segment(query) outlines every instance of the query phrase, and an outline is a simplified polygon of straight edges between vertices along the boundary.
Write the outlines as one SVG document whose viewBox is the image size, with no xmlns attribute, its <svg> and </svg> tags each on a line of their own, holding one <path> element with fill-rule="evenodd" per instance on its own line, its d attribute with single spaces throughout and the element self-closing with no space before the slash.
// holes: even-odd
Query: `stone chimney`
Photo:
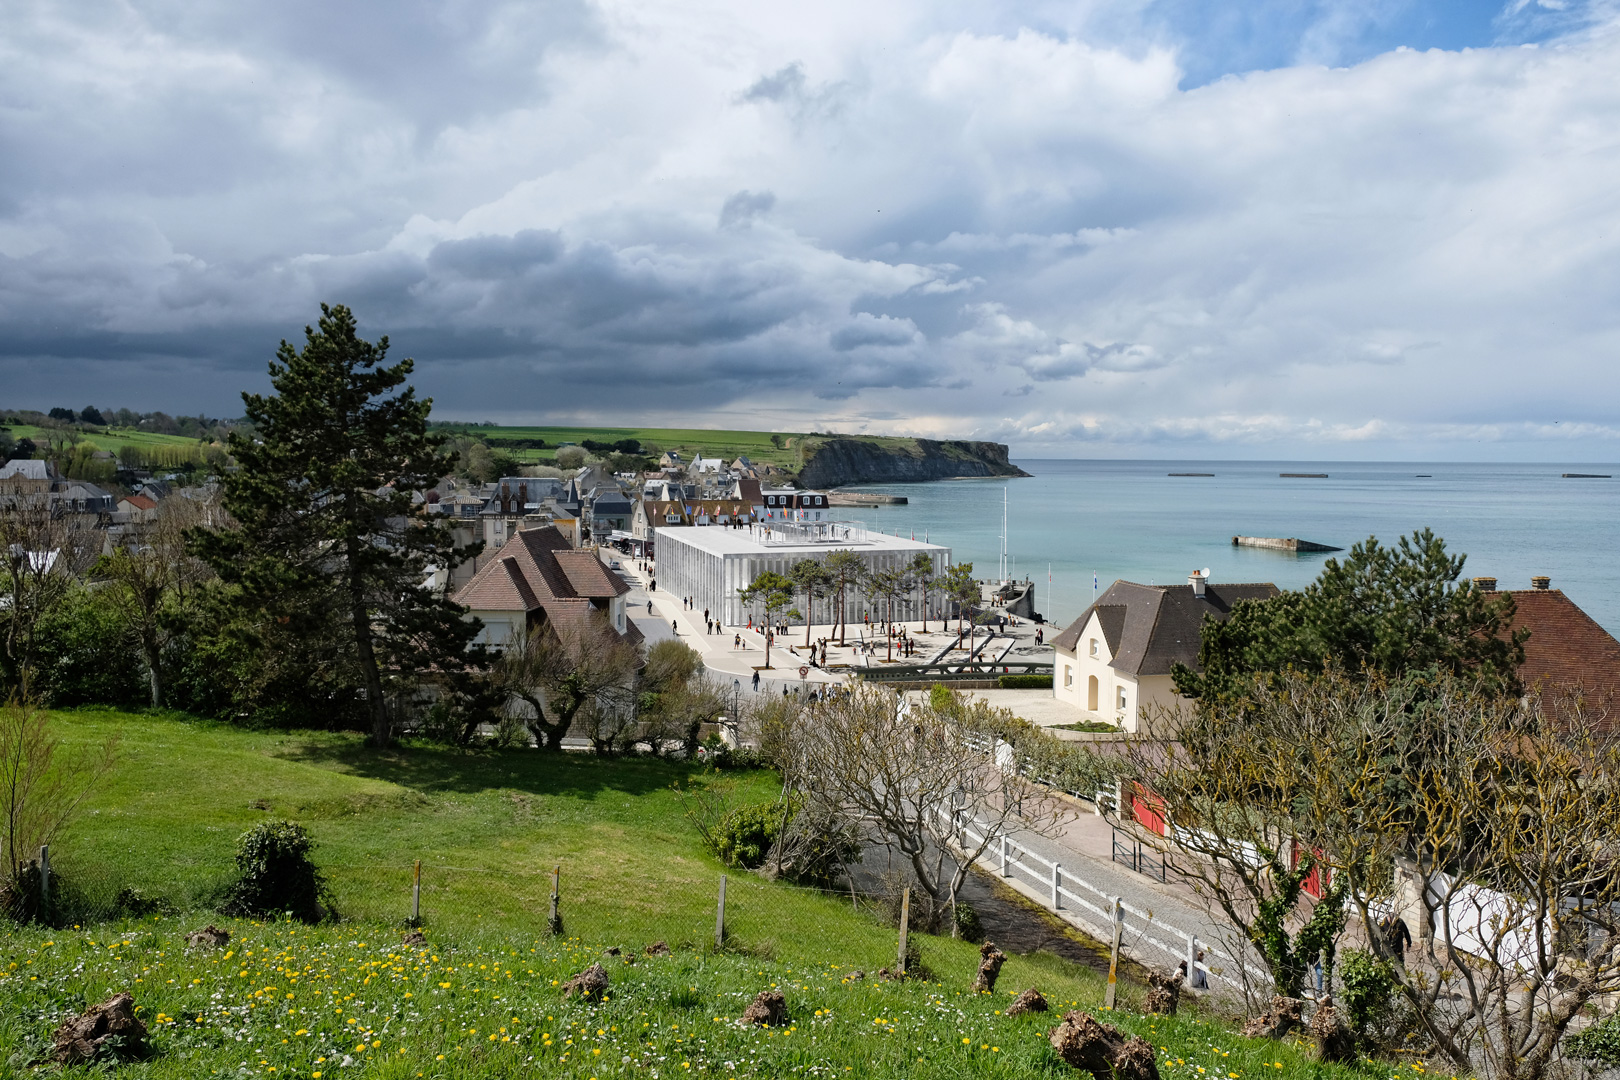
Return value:
<svg viewBox="0 0 1620 1080">
<path fill-rule="evenodd" d="M 1477 588 L 1483 591 L 1496 591 L 1497 587 L 1497 579 L 1494 577 L 1481 577 L 1473 577 L 1473 582 Z"/>
<path fill-rule="evenodd" d="M 1533 589 L 1540 590 L 1548 590 L 1550 587 L 1550 576 L 1532 576 L 1531 581 Z"/>
<path fill-rule="evenodd" d="M 1200 599 L 1204 598 L 1210 571 L 1206 569 L 1201 571 L 1194 571 L 1189 575 L 1188 582 L 1192 587 L 1194 597 Z"/>
</svg>

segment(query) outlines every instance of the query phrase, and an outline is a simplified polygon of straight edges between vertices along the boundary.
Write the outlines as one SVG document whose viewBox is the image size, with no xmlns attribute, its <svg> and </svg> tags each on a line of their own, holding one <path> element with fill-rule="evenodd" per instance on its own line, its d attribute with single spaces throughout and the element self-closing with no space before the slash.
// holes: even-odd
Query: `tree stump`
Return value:
<svg viewBox="0 0 1620 1080">
<path fill-rule="evenodd" d="M 1353 1062 L 1356 1057 L 1355 1038 L 1342 1013 L 1334 1005 L 1331 997 L 1324 997 L 1320 1002 L 1308 1025 L 1316 1045 L 1317 1057 L 1323 1062 L 1346 1063 Z"/>
<path fill-rule="evenodd" d="M 402 945 L 410 947 L 425 947 L 428 943 L 426 935 L 420 930 L 412 930 L 402 935 Z"/>
<path fill-rule="evenodd" d="M 565 997 L 570 997 L 577 993 L 584 1001 L 601 1001 L 609 987 L 609 978 L 605 969 L 598 962 L 591 965 L 563 984 L 562 989 Z"/>
<path fill-rule="evenodd" d="M 1144 1009 L 1145 1013 L 1173 1016 L 1177 1013 L 1182 982 L 1180 970 L 1167 974 L 1150 971 L 1148 977 L 1150 989 L 1144 1000 Z"/>
<path fill-rule="evenodd" d="M 229 931 L 220 929 L 210 924 L 204 928 L 193 932 L 187 935 L 186 940 L 188 948 L 197 949 L 207 949 L 224 947 L 228 943 L 231 937 Z"/>
<path fill-rule="evenodd" d="M 1007 956 L 992 943 L 987 941 L 980 948 L 981 962 L 972 986 L 973 991 L 977 993 L 988 993 L 993 992 L 1000 970 Z"/>
<path fill-rule="evenodd" d="M 1017 996 L 1014 1001 L 1007 1009 L 1005 1015 L 1010 1017 L 1030 1012 L 1048 1012 L 1049 1006 L 1043 995 L 1035 988 L 1029 988 Z"/>
<path fill-rule="evenodd" d="M 1301 1024 L 1302 1002 L 1298 999 L 1274 995 L 1269 1009 L 1247 1022 L 1241 1032 L 1244 1037 L 1280 1039 Z"/>
<path fill-rule="evenodd" d="M 67 1021 L 58 1028 L 53 1037 L 53 1060 L 66 1066 L 90 1063 L 102 1057 L 132 1058 L 145 1053 L 146 1027 L 135 1015 L 132 994 L 122 992 Z"/>
<path fill-rule="evenodd" d="M 762 1026 L 779 1026 L 786 1022 L 786 1011 L 785 996 L 779 991 L 767 990 L 760 992 L 744 1012 L 740 1020 L 742 1024 L 754 1024 Z"/>
<path fill-rule="evenodd" d="M 1064 1061 L 1074 1068 L 1091 1073 L 1095 1080 L 1159 1080 L 1153 1047 L 1140 1037 L 1126 1037 L 1114 1026 L 1100 1023 L 1087 1013 L 1075 1011 L 1067 1014 L 1049 1036 L 1050 1043 Z"/>
</svg>

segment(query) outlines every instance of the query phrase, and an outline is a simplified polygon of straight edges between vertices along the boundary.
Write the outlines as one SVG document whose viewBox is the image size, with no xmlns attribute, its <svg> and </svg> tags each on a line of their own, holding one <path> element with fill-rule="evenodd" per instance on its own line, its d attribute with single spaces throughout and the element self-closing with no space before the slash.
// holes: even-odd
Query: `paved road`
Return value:
<svg viewBox="0 0 1620 1080">
<path fill-rule="evenodd" d="M 1170 968 L 1184 955 L 1185 939 L 1173 931 L 1192 933 L 1200 940 L 1233 955 L 1243 955 L 1233 948 L 1235 934 L 1231 927 L 1205 910 L 1201 902 L 1171 876 L 1167 885 L 1145 877 L 1107 858 L 1111 842 L 1107 823 L 1093 815 L 1070 824 L 1059 836 L 1045 837 L 1020 829 L 1009 834 L 1019 844 L 1062 867 L 1063 886 L 1107 910 L 1108 902 L 1090 891 L 1094 889 L 1152 915 L 1152 922 L 1145 927 L 1139 918 L 1127 913 L 1124 946 L 1129 953 L 1148 966 L 1161 969 Z M 1044 876 L 1037 882 L 1021 871 L 1015 871 L 1015 879 L 1030 887 L 1045 905 L 1050 903 L 1050 881 L 1043 864 L 1025 859 Z M 1062 911 L 1063 915 L 1093 934 L 1106 934 L 1107 928 L 1093 911 L 1082 909 Z M 1148 934 L 1176 950 L 1174 957 L 1144 939 Z M 1205 961 L 1218 971 L 1232 965 L 1212 955 Z M 990 861 L 999 862 L 998 850 L 991 850 Z M 1251 953 L 1250 963 L 1261 966 Z M 1081 880 L 1092 889 L 1076 885 Z"/>
</svg>

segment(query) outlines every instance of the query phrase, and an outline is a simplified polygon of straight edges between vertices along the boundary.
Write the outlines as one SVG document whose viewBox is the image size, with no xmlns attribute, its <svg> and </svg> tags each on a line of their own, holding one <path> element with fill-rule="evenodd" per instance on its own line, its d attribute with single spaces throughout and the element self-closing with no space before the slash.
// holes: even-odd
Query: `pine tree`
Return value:
<svg viewBox="0 0 1620 1080">
<path fill-rule="evenodd" d="M 336 664 L 349 670 L 366 707 L 373 744 L 384 745 L 393 739 L 387 699 L 404 700 L 424 672 L 452 682 L 483 662 L 482 653 L 468 648 L 481 626 L 426 583 L 433 567 L 445 572 L 476 553 L 477 547 L 456 549 L 448 525 L 412 505 L 412 496 L 450 471 L 453 462 L 427 424 L 432 399 L 419 400 L 406 382 L 414 367 L 411 359 L 386 367 L 387 337 L 373 343 L 359 337 L 349 308 L 323 304 L 318 330 L 306 327 L 306 344 L 300 352 L 284 340 L 269 367 L 273 395 L 242 394 L 252 431 L 231 433 L 230 451 L 240 467 L 225 476 L 223 502 L 236 527 L 194 533 L 194 548 L 235 591 L 242 614 L 312 638 L 336 640 L 353 653 Z"/>
</svg>

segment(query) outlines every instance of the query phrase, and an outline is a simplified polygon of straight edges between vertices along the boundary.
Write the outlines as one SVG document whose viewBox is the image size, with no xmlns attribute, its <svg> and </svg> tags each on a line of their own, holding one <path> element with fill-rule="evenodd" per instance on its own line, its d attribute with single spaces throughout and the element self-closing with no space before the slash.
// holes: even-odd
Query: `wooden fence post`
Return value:
<svg viewBox="0 0 1620 1080">
<path fill-rule="evenodd" d="M 51 874 L 48 844 L 40 847 L 39 857 L 41 892 L 41 918 L 48 921 L 50 905 L 50 880 Z"/>
<path fill-rule="evenodd" d="M 549 902 L 548 930 L 553 936 L 560 936 L 563 932 L 563 924 L 560 912 L 560 864 L 554 868 L 552 879 L 552 887 Z"/>
<path fill-rule="evenodd" d="M 421 925 L 420 906 L 421 884 L 421 860 L 416 860 L 414 866 L 412 893 L 411 918 L 410 925 L 416 927 Z"/>
<path fill-rule="evenodd" d="M 1105 1008 L 1111 1011 L 1115 1008 L 1117 983 L 1118 964 L 1122 938 L 1123 918 L 1122 901 L 1116 897 L 1113 903 L 1113 924 L 1111 938 L 1111 955 L 1105 994 Z"/>
<path fill-rule="evenodd" d="M 899 932 L 897 968 L 898 974 L 903 977 L 906 973 L 907 945 L 909 921 L 909 909 L 910 887 L 906 886 L 903 893 Z"/>
<path fill-rule="evenodd" d="M 722 874 L 720 878 L 717 908 L 715 936 L 715 946 L 717 950 L 723 948 L 725 936 L 725 909 L 727 876 Z"/>
</svg>

